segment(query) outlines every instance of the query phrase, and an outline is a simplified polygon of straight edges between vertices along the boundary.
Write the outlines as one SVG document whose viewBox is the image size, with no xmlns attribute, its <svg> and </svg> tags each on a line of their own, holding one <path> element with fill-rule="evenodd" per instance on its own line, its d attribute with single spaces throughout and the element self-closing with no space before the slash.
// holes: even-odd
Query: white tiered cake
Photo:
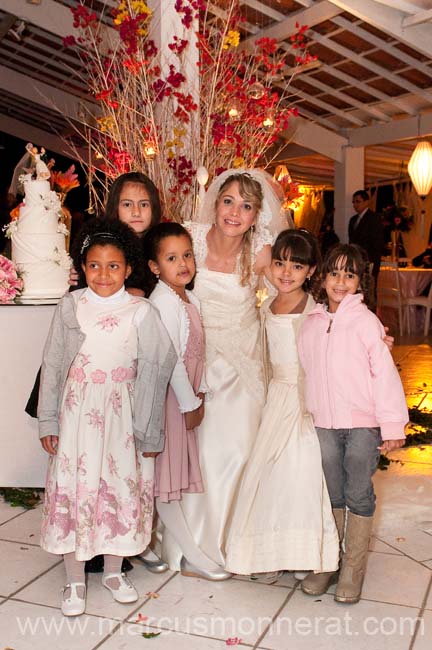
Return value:
<svg viewBox="0 0 432 650">
<path fill-rule="evenodd" d="M 25 194 L 24 204 L 20 209 L 18 218 L 11 229 L 12 257 L 18 268 L 23 274 L 24 288 L 20 298 L 20 302 L 42 302 L 46 300 L 53 301 L 62 297 L 68 287 L 70 260 L 65 248 L 65 240 L 66 228 L 59 220 L 61 212 L 61 204 L 57 194 L 51 190 L 48 180 L 33 180 L 30 174 L 25 174 L 23 182 Z"/>
</svg>

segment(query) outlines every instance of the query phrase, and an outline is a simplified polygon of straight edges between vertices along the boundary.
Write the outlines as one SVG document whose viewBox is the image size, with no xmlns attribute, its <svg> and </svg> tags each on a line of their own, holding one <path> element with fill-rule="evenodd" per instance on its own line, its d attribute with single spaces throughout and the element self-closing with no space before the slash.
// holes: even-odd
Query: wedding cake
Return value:
<svg viewBox="0 0 432 650">
<path fill-rule="evenodd" d="M 68 289 L 68 279 L 71 263 L 65 247 L 65 236 L 68 230 L 60 220 L 61 212 L 61 204 L 57 193 L 50 189 L 49 174 L 47 169 L 48 174 L 38 174 L 36 179 L 32 179 L 32 174 L 25 174 L 22 178 L 25 196 L 24 203 L 19 210 L 19 216 L 10 225 L 10 232 L 12 247 L 12 258 L 22 275 L 24 286 L 20 299 L 21 302 L 34 302 L 59 299 Z"/>
</svg>

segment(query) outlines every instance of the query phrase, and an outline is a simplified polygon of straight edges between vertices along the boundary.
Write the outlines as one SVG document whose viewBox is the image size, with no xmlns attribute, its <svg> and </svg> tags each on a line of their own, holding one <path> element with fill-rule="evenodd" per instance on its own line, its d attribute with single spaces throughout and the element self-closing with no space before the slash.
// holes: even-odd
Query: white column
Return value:
<svg viewBox="0 0 432 650">
<path fill-rule="evenodd" d="M 175 9 L 175 2 L 172 0 L 148 0 L 148 5 L 152 12 L 152 16 L 149 33 L 151 39 L 153 39 L 160 53 L 161 70 L 163 74 L 168 73 L 170 64 L 174 64 L 178 70 L 178 60 L 176 55 L 168 48 L 168 44 L 173 42 L 173 36 L 176 35 L 178 39 L 185 39 L 190 42 L 182 55 L 184 58 L 184 64 L 181 71 L 186 75 L 188 90 L 197 102 L 199 95 L 198 49 L 196 46 L 196 38 L 195 34 L 198 30 L 198 20 L 194 21 L 190 29 L 187 29 L 181 22 L 181 16 Z"/>
<path fill-rule="evenodd" d="M 343 158 L 342 162 L 335 162 L 334 181 L 334 197 L 335 213 L 334 224 L 335 230 L 342 242 L 348 242 L 348 225 L 350 217 L 354 214 L 352 203 L 352 195 L 356 191 L 364 188 L 364 147 L 343 147 Z"/>
</svg>

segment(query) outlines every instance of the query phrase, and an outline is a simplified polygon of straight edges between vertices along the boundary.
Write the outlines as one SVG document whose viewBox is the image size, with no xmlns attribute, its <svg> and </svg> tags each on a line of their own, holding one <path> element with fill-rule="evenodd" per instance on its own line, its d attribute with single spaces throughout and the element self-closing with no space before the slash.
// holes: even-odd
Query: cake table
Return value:
<svg viewBox="0 0 432 650">
<path fill-rule="evenodd" d="M 12 305 L 0 305 L 0 463 L 0 487 L 44 487 L 47 462 L 47 454 L 43 450 L 39 442 L 37 421 L 26 414 L 24 410 L 42 359 L 42 352 L 54 311 L 55 305 Z"/>
</svg>

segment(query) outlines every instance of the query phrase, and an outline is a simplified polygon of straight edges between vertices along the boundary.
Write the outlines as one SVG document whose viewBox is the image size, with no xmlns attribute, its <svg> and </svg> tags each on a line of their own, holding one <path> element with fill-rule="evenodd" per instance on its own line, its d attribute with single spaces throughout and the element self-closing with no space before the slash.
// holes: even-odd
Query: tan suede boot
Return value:
<svg viewBox="0 0 432 650">
<path fill-rule="evenodd" d="M 333 571 L 331 572 L 327 572 L 317 573 L 311 572 L 304 579 L 301 584 L 301 588 L 304 593 L 315 596 L 321 595 L 325 593 L 330 585 L 337 581 L 338 571 Z M 341 508 L 339 509 L 333 509 L 333 513 L 339 537 L 340 543 L 341 545 L 344 536 L 345 518 L 345 508 Z"/>
<path fill-rule="evenodd" d="M 366 564 L 370 536 L 372 527 L 373 517 L 365 517 L 356 515 L 348 511 L 346 532 L 345 537 L 345 551 L 343 555 L 337 588 L 336 587 L 335 599 L 338 602 L 349 603 L 357 603 L 360 599 Z"/>
</svg>

